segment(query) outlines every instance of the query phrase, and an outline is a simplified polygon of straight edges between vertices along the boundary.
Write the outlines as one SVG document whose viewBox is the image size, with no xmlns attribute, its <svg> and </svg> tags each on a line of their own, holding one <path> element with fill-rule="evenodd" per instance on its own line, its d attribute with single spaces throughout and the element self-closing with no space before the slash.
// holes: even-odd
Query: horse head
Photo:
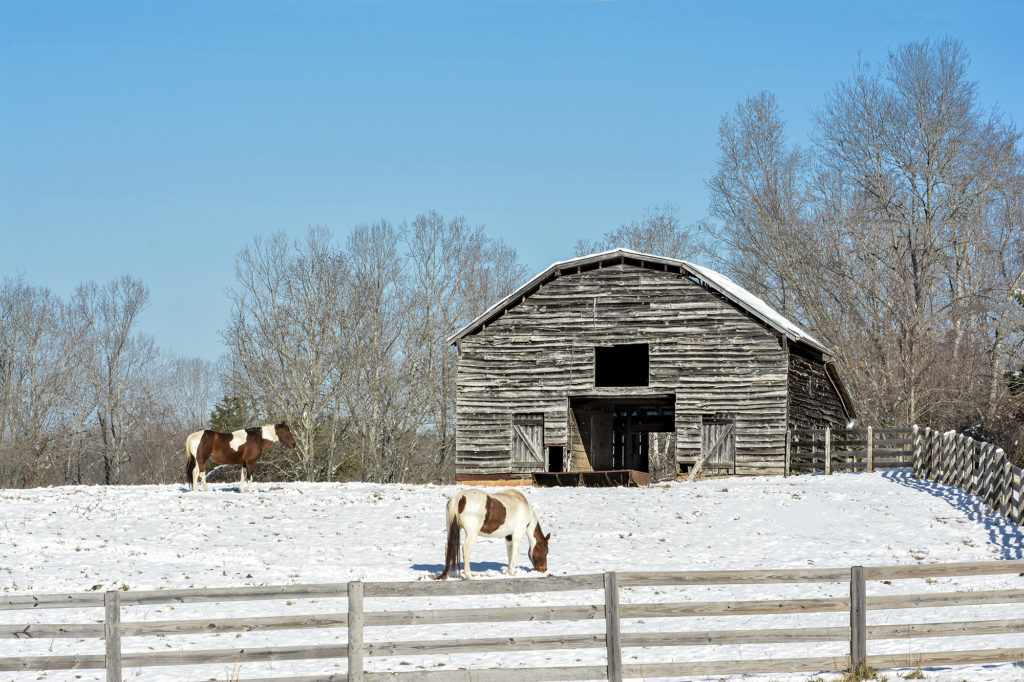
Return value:
<svg viewBox="0 0 1024 682">
<path fill-rule="evenodd" d="M 530 558 L 535 570 L 542 572 L 547 572 L 548 542 L 552 534 L 543 535 L 539 524 L 535 527 L 534 534 L 534 542 L 532 547 L 529 552 Z"/>
<path fill-rule="evenodd" d="M 275 432 L 280 442 L 287 448 L 296 448 L 296 442 L 286 422 L 283 422 L 275 425 Z"/>
</svg>

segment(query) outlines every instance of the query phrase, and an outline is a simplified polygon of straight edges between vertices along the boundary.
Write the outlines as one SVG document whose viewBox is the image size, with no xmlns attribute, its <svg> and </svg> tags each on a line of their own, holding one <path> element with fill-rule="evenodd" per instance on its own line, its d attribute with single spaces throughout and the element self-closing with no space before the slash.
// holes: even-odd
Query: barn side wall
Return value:
<svg viewBox="0 0 1024 682">
<path fill-rule="evenodd" d="M 811 351 L 792 347 L 790 355 L 789 390 L 790 398 L 789 423 L 792 429 L 837 428 L 846 426 L 847 418 L 839 394 L 826 373 L 824 362 L 820 356 Z"/>
<path fill-rule="evenodd" d="M 788 353 L 775 333 L 731 304 L 681 274 L 623 264 L 555 277 L 479 332 L 461 339 L 457 386 L 457 474 L 514 474 L 511 464 L 511 421 L 514 413 L 544 413 L 544 444 L 564 446 L 566 454 L 575 452 L 570 437 L 569 396 L 675 395 L 676 455 L 678 460 L 693 459 L 700 451 L 702 415 L 735 418 L 737 474 L 781 473 L 783 468 L 788 378 Z M 642 388 L 594 388 L 594 347 L 629 343 L 649 343 L 650 386 Z"/>
</svg>

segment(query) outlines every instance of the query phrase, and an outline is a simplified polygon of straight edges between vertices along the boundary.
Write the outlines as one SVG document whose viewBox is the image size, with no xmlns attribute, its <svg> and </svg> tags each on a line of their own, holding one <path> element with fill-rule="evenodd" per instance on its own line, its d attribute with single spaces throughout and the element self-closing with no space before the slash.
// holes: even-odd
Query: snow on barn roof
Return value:
<svg viewBox="0 0 1024 682">
<path fill-rule="evenodd" d="M 829 350 L 801 327 L 780 314 L 765 302 L 726 276 L 713 270 L 682 260 L 642 253 L 628 249 L 620 248 L 554 263 L 513 292 L 493 305 L 477 318 L 448 338 L 447 343 L 452 344 L 478 331 L 546 283 L 569 270 L 617 260 L 621 263 L 637 264 L 641 266 L 668 266 L 679 268 L 681 272 L 721 295 L 766 325 L 785 335 L 790 341 L 803 343 L 825 353 L 832 354 Z"/>
</svg>

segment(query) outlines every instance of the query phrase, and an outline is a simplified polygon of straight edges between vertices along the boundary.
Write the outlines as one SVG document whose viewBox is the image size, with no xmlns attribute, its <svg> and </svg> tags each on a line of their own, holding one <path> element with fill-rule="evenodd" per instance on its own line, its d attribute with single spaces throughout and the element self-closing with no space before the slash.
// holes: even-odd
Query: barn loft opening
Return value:
<svg viewBox="0 0 1024 682">
<path fill-rule="evenodd" d="M 595 347 L 595 387 L 644 387 L 649 385 L 649 344 L 621 344 L 604 347 Z"/>
</svg>

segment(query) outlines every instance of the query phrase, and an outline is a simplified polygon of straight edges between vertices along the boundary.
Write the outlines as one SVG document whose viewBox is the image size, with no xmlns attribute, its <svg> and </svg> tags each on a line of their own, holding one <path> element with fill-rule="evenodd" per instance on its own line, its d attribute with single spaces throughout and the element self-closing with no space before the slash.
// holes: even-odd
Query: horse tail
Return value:
<svg viewBox="0 0 1024 682">
<path fill-rule="evenodd" d="M 449 500 L 446 510 L 446 520 L 448 527 L 448 534 L 446 548 L 445 564 L 444 569 L 438 579 L 447 579 L 450 570 L 457 571 L 458 558 L 459 554 L 461 537 L 461 529 L 456 511 L 458 502 L 462 494 L 457 494 Z"/>
<path fill-rule="evenodd" d="M 186 439 L 186 445 L 185 484 L 191 487 L 193 483 L 193 479 L 194 471 L 197 465 L 196 453 L 198 449 L 198 442 L 204 432 L 200 431 L 192 434 Z"/>
</svg>

